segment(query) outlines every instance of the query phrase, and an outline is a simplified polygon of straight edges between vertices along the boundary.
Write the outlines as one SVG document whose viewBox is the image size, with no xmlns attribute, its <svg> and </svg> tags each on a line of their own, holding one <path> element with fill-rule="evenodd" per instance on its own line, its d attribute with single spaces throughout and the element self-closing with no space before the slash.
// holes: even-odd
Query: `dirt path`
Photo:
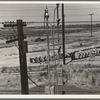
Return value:
<svg viewBox="0 0 100 100">
<path fill-rule="evenodd" d="M 92 90 L 92 91 L 89 89 L 82 89 L 73 85 L 70 85 L 66 84 L 68 85 L 59 86 L 59 90 L 58 94 L 61 94 L 63 90 L 64 92 L 65 90 L 66 94 L 100 94 L 100 90 L 96 91 L 98 90 Z M 40 86 L 42 87 L 34 87 L 30 89 L 29 90 L 29 94 L 45 94 L 44 87 L 45 86 Z M 19 89 L 1 89 L 0 92 L 0 94 L 11 94 L 9 95 L 17 94 L 21 94 L 21 90 Z M 55 89 L 55 93 L 57 93 L 57 86 Z"/>
<path fill-rule="evenodd" d="M 64 92 L 65 90 L 66 94 L 100 94 L 100 90 L 96 91 L 98 90 L 84 89 L 80 88 L 75 86 L 76 85 L 65 84 L 67 85 L 59 86 L 58 91 L 59 91 L 58 94 L 61 94 L 63 90 Z M 44 94 L 44 86 L 40 87 L 34 87 L 30 89 L 30 95 L 31 93 L 34 94 L 38 94 L 36 93 Z M 57 93 L 57 87 L 55 87 L 55 93 Z"/>
</svg>

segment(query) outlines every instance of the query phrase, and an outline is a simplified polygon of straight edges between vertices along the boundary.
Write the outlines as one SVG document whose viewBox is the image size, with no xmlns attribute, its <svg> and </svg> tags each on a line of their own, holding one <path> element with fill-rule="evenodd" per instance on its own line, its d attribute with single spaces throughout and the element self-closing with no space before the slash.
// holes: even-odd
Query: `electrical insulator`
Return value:
<svg viewBox="0 0 100 100">
<path fill-rule="evenodd" d="M 58 6 L 59 8 L 59 4 L 55 4 Z"/>
<path fill-rule="evenodd" d="M 12 36 L 10 38 L 12 41 Z"/>
<path fill-rule="evenodd" d="M 57 22 L 60 22 L 60 19 L 57 19 Z"/>
<path fill-rule="evenodd" d="M 13 24 L 14 26 L 14 21 L 12 22 Z"/>
<path fill-rule="evenodd" d="M 23 22 L 23 26 L 26 26 L 26 22 Z"/>
<path fill-rule="evenodd" d="M 14 36 L 14 40 L 16 37 L 17 36 Z"/>
<path fill-rule="evenodd" d="M 44 17 L 49 18 L 49 15 L 47 7 L 46 6 Z"/>
<path fill-rule="evenodd" d="M 10 25 L 12 25 L 12 22 L 10 20 Z"/>
</svg>

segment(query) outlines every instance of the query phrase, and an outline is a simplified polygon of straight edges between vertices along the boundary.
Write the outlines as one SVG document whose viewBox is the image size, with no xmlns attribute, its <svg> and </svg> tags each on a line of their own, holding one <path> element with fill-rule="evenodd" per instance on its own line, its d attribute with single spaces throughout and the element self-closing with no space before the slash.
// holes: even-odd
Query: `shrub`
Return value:
<svg viewBox="0 0 100 100">
<path fill-rule="evenodd" d="M 83 69 L 81 69 L 77 70 L 81 73 L 83 72 Z"/>
<path fill-rule="evenodd" d="M 6 70 L 6 67 L 2 67 L 1 73 L 2 72 L 3 74 Z"/>
<path fill-rule="evenodd" d="M 76 72 L 75 68 L 73 71 L 74 72 Z"/>
<path fill-rule="evenodd" d="M 95 83 L 95 79 L 96 78 L 92 77 L 92 85 L 96 84 Z"/>
<path fill-rule="evenodd" d="M 47 76 L 47 72 L 43 72 L 39 74 L 41 75 L 39 76 Z"/>
</svg>

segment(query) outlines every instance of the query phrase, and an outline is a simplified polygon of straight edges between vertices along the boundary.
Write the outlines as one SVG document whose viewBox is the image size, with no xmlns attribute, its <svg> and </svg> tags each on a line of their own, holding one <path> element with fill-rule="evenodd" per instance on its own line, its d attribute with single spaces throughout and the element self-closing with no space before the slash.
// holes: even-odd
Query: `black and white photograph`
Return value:
<svg viewBox="0 0 100 100">
<path fill-rule="evenodd" d="M 82 3 L 80 2 L 49 2 L 42 2 L 22 3 L 0 3 L 0 95 L 31 95 L 91 95 L 100 95 L 100 2 L 93 2 L 95 3 L 87 2 Z"/>
</svg>

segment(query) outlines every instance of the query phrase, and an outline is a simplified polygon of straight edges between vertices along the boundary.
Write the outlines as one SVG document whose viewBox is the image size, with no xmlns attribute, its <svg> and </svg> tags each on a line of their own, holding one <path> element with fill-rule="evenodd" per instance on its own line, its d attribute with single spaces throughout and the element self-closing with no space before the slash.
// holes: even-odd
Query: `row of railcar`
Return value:
<svg viewBox="0 0 100 100">
<path fill-rule="evenodd" d="M 76 50 L 72 52 L 68 53 L 66 53 L 65 58 L 71 57 L 72 60 L 77 60 L 86 58 L 92 56 L 100 56 L 100 46 L 96 46 L 94 47 L 87 48 L 80 50 Z M 41 57 L 43 56 L 38 56 L 40 57 L 30 58 L 30 63 L 37 63 L 46 62 L 48 60 L 47 56 Z M 63 53 L 59 54 L 60 55 L 56 54 L 51 56 L 50 54 L 49 59 L 50 61 L 57 60 L 60 58 L 61 60 L 63 57 Z"/>
<path fill-rule="evenodd" d="M 84 58 L 96 56 L 100 56 L 100 46 L 96 46 L 98 47 L 89 48 L 81 50 L 80 50 L 75 51 L 69 54 L 72 56 L 70 56 L 72 60 L 84 59 Z"/>
</svg>

